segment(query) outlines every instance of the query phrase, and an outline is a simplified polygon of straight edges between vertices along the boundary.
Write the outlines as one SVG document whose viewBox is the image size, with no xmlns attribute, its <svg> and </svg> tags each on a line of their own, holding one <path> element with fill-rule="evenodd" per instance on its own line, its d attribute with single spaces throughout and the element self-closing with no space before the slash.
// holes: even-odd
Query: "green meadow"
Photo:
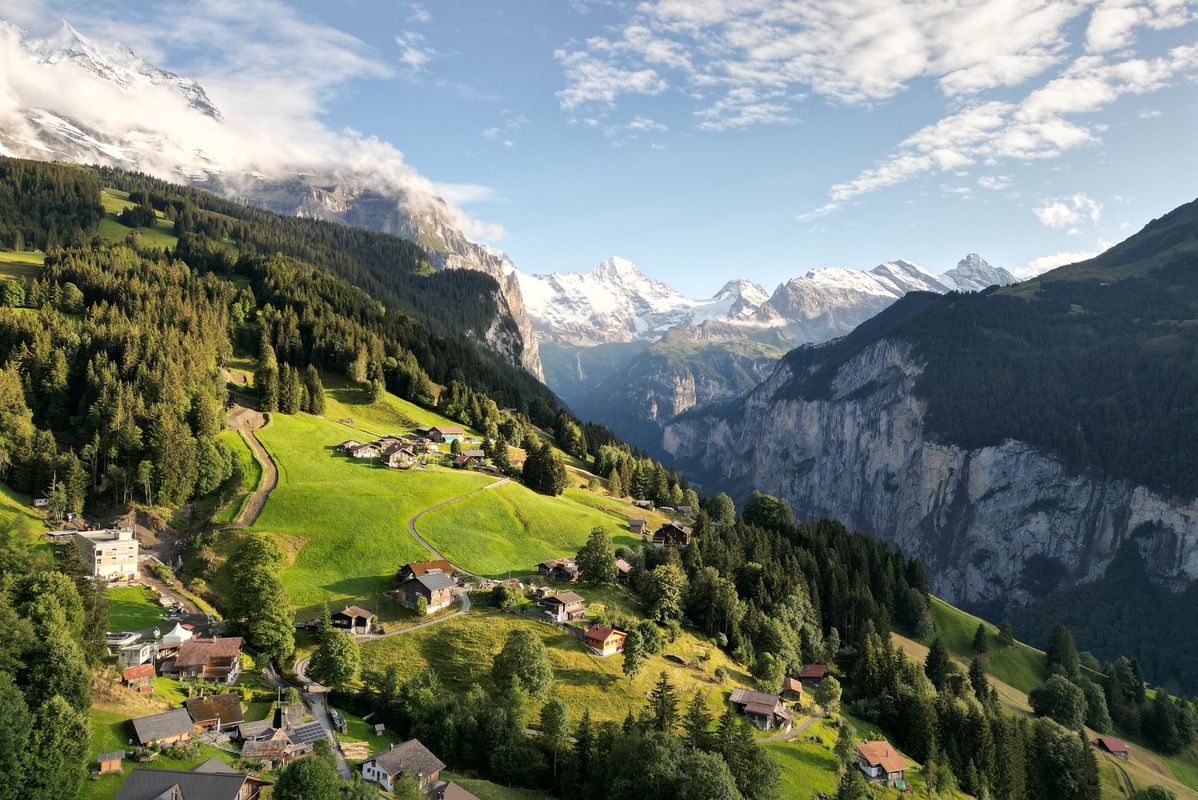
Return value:
<svg viewBox="0 0 1198 800">
<path fill-rule="evenodd" d="M 108 588 L 107 593 L 109 612 L 109 628 L 118 631 L 135 631 L 155 627 L 165 619 L 164 609 L 152 599 L 150 588 L 143 586 L 121 586 Z"/>
<path fill-rule="evenodd" d="M 123 242 L 132 231 L 137 235 L 144 246 L 156 249 L 172 249 L 177 246 L 178 240 L 174 233 L 174 223 L 163 218 L 160 212 L 156 212 L 156 219 L 154 228 L 130 228 L 118 222 L 117 217 L 124 209 L 134 205 L 128 198 L 128 193 L 113 189 L 103 189 L 101 196 L 101 202 L 105 211 L 105 217 L 100 221 L 97 231 L 101 239 L 108 242 Z"/>
</svg>

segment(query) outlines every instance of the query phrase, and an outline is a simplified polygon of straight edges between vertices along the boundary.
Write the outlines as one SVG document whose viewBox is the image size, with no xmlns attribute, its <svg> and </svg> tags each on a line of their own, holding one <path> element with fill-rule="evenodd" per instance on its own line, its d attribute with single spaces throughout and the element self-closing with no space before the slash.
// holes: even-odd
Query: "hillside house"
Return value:
<svg viewBox="0 0 1198 800">
<path fill-rule="evenodd" d="M 441 573 L 452 577 L 456 573 L 448 560 L 431 560 L 433 561 L 410 562 L 402 566 L 397 573 L 397 578 L 401 583 L 417 576 L 432 573 Z"/>
<path fill-rule="evenodd" d="M 739 687 L 732 690 L 730 703 L 748 719 L 758 730 L 789 729 L 792 719 L 792 714 L 779 695 L 753 691 Z"/>
<path fill-rule="evenodd" d="M 121 772 L 123 768 L 124 751 L 112 751 L 99 754 L 97 758 L 97 772 L 101 775 Z"/>
<path fill-rule="evenodd" d="M 898 754 L 889 743 L 883 740 L 876 740 L 858 743 L 856 747 L 858 757 L 857 766 L 870 783 L 879 783 L 889 787 L 905 789 L 904 772 L 909 766 Z"/>
<path fill-rule="evenodd" d="M 802 703 L 803 688 L 802 683 L 799 679 L 787 676 L 784 680 L 782 686 L 781 695 L 784 700 L 797 703 Z"/>
<path fill-rule="evenodd" d="M 168 670 L 182 680 L 206 680 L 219 683 L 233 683 L 241 672 L 240 651 L 244 640 L 239 637 L 220 637 L 211 639 L 193 638 L 182 643 L 179 647 L 178 653 Z M 163 662 L 161 672 L 168 673 L 167 662 Z"/>
<path fill-rule="evenodd" d="M 586 632 L 584 638 L 584 645 L 593 653 L 602 657 L 614 655 L 623 651 L 626 633 L 604 625 L 594 624 Z"/>
<path fill-rule="evenodd" d="M 1099 737 L 1091 741 L 1096 748 L 1113 756 L 1125 760 L 1130 758 L 1130 749 L 1128 745 L 1120 739 L 1113 737 Z"/>
<path fill-rule="evenodd" d="M 364 443 L 356 440 L 347 440 L 335 446 L 335 449 L 340 452 L 348 454 L 355 448 L 360 446 Z"/>
<path fill-rule="evenodd" d="M 430 800 L 480 800 L 478 797 L 453 781 L 436 785 L 429 794 Z"/>
<path fill-rule="evenodd" d="M 108 580 L 132 580 L 138 576 L 138 542 L 132 529 L 122 528 L 91 531 L 75 531 L 73 540 L 92 576 Z"/>
<path fill-rule="evenodd" d="M 241 760 L 261 763 L 267 770 L 279 770 L 300 756 L 287 733 L 281 729 L 271 726 L 256 738 L 248 739 L 243 743 L 241 751 Z"/>
<path fill-rule="evenodd" d="M 428 605 L 426 613 L 431 613 L 449 607 L 453 601 L 457 584 L 454 578 L 449 575 L 438 572 L 432 572 L 410 578 L 390 593 L 401 605 L 415 610 L 419 598 L 424 597 Z"/>
<path fill-rule="evenodd" d="M 653 505 L 652 501 L 648 500 L 635 500 L 633 504 L 635 507 L 647 509 L 651 509 Z"/>
<path fill-rule="evenodd" d="M 538 566 L 539 574 L 550 579 L 571 582 L 576 582 L 582 574 L 577 567 L 575 559 L 571 557 L 566 558 L 556 559 L 541 562 Z"/>
<path fill-rule="evenodd" d="M 196 730 L 191 716 L 185 708 L 177 708 L 131 720 L 136 740 L 141 746 L 148 747 L 155 745 L 169 746 L 190 740 Z"/>
<path fill-rule="evenodd" d="M 380 452 L 381 459 L 385 465 L 391 468 L 402 468 L 409 467 L 415 463 L 417 459 L 417 455 L 414 446 L 405 444 L 396 443 L 387 446 Z"/>
<path fill-rule="evenodd" d="M 151 768 L 134 768 L 116 794 L 114 800 L 256 800 L 267 783 L 258 778 L 238 772 L 213 757 L 189 771 L 184 772 L 172 770 Z"/>
<path fill-rule="evenodd" d="M 370 459 L 377 458 L 380 454 L 381 450 L 375 443 L 366 443 L 364 444 L 359 444 L 347 450 L 346 453 L 351 457 L 357 459 Z"/>
<path fill-rule="evenodd" d="M 157 648 L 153 642 L 139 642 L 122 647 L 118 652 L 118 663 L 122 668 L 135 666 L 148 663 L 154 660 Z"/>
<path fill-rule="evenodd" d="M 351 633 L 369 633 L 375 617 L 373 613 L 360 607 L 352 605 L 346 607 L 339 611 L 330 614 L 330 621 L 333 627 L 341 630 L 345 630 Z"/>
<path fill-rule="evenodd" d="M 692 537 L 692 531 L 690 527 L 682 525 L 676 522 L 670 522 L 663 525 L 653 534 L 652 545 L 657 548 L 672 546 L 680 547 L 689 545 Z"/>
<path fill-rule="evenodd" d="M 585 613 L 584 606 L 585 601 L 583 597 L 573 592 L 566 591 L 559 594 L 547 596 L 538 602 L 543 607 L 545 615 L 554 622 L 562 623 L 583 618 Z"/>
<path fill-rule="evenodd" d="M 461 452 L 454 460 L 454 465 L 459 468 L 478 468 L 486 466 L 486 456 L 483 450 L 479 449 L 472 449 Z"/>
<path fill-rule="evenodd" d="M 628 529 L 631 533 L 642 536 L 646 535 L 648 531 L 648 522 L 646 519 L 638 518 L 629 519 L 628 525 Z"/>
<path fill-rule="evenodd" d="M 415 778 L 420 790 L 424 793 L 439 780 L 440 771 L 446 766 L 417 739 L 413 739 L 398 745 L 393 745 L 360 764 L 363 779 L 377 784 L 387 791 L 392 791 L 394 783 L 397 779 L 405 775 L 410 775 Z"/>
<path fill-rule="evenodd" d="M 631 575 L 632 567 L 628 562 L 621 558 L 616 558 L 617 580 L 620 583 L 627 583 Z"/>
<path fill-rule="evenodd" d="M 456 440 L 464 440 L 466 433 L 462 427 L 447 425 L 430 427 L 426 435 L 434 442 L 443 443 L 450 443 Z"/>
<path fill-rule="evenodd" d="M 682 515 L 687 516 L 691 516 L 693 513 L 693 507 L 688 505 L 681 505 L 677 507 L 677 512 Z"/>
<path fill-rule="evenodd" d="M 223 694 L 189 698 L 184 704 L 194 723 L 201 731 L 213 730 L 218 732 L 227 727 L 238 726 L 244 719 L 239 693 L 227 693 Z"/>
<path fill-rule="evenodd" d="M 144 663 L 127 667 L 122 670 L 122 684 L 127 687 L 132 688 L 144 694 L 152 693 L 153 689 L 152 680 L 157 675 L 153 663 Z"/>
<path fill-rule="evenodd" d="M 827 674 L 829 668 L 824 664 L 810 664 L 802 667 L 799 673 L 798 677 L 805 688 L 810 689 L 818 687 Z"/>
</svg>

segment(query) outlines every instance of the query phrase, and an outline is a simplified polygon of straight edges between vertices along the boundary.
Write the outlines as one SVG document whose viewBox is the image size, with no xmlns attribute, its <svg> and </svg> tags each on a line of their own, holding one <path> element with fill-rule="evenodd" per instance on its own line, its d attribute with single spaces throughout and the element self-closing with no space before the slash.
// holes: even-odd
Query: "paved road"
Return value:
<svg viewBox="0 0 1198 800">
<path fill-rule="evenodd" d="M 314 719 L 319 722 L 324 729 L 332 747 L 333 753 L 336 759 L 338 772 L 345 781 L 351 777 L 351 772 L 348 762 L 341 749 L 340 744 L 336 737 L 328 712 L 325 691 L 305 693 L 303 697 Z"/>
<path fill-rule="evenodd" d="M 450 560 L 427 541 L 416 529 L 416 521 L 426 514 L 442 509 L 451 503 L 455 503 L 470 496 L 508 483 L 511 478 L 500 478 L 493 484 L 487 484 L 443 501 L 412 515 L 412 519 L 407 522 L 407 530 L 418 543 L 432 554 L 432 557 L 442 560 Z M 473 577 L 480 577 L 472 572 L 461 568 L 454 563 L 453 568 L 463 575 L 469 575 Z"/>
<path fill-rule="evenodd" d="M 792 740 L 802 735 L 812 724 L 823 716 L 822 712 L 809 717 L 797 726 L 788 731 L 765 737 L 759 740 L 763 742 L 775 742 Z"/>
</svg>

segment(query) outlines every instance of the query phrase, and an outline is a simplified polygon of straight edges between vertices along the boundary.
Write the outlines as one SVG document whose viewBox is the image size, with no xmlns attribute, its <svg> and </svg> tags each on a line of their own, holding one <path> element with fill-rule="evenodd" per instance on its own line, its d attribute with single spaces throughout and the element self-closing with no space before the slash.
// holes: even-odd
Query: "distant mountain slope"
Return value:
<svg viewBox="0 0 1198 800">
<path fill-rule="evenodd" d="M 224 197 L 283 214 L 338 222 L 402 236 L 420 244 L 436 269 L 469 269 L 489 274 L 500 286 L 502 303 L 515 326 L 516 340 L 490 342 L 505 356 L 540 379 L 542 372 L 532 325 L 521 298 L 514 267 L 503 253 L 467 239 L 452 208 L 437 195 L 431 183 L 405 165 L 380 164 L 376 159 L 360 159 L 358 164 L 332 163 L 296 145 L 287 152 L 252 155 L 239 145 L 244 132 L 232 127 L 199 83 L 147 63 L 123 45 L 101 43 L 84 36 L 64 21 L 55 36 L 33 39 L 20 29 L 0 20 L 0 45 L 23 55 L 30 78 L 45 78 L 66 72 L 82 86 L 105 92 L 95 103 L 121 106 L 123 111 L 85 117 L 76 99 L 46 94 L 24 105 L 15 97 L 0 110 L 0 156 L 107 165 L 197 186 Z"/>
<path fill-rule="evenodd" d="M 1070 583 L 1100 577 L 1123 542 L 1133 542 L 1154 580 L 1172 589 L 1198 578 L 1198 211 L 1197 202 L 1184 205 L 1095 259 L 1056 270 L 1027 283 L 974 294 L 940 296 L 922 292 L 909 295 L 841 340 L 789 352 L 769 379 L 742 401 L 685 414 L 665 429 L 664 447 L 707 488 L 744 493 L 750 486 L 786 497 L 804 518 L 828 513 L 897 543 L 929 564 L 934 591 L 952 601 L 978 605 L 1013 599 L 1030 602 Z"/>
</svg>

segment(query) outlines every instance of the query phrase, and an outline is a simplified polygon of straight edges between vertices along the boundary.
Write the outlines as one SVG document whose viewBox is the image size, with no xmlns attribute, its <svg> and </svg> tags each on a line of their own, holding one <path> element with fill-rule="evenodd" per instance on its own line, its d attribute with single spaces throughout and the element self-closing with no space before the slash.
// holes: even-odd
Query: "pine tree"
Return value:
<svg viewBox="0 0 1198 800">
<path fill-rule="evenodd" d="M 559 699 L 553 698 L 542 709 L 540 717 L 541 737 L 541 743 L 551 756 L 554 776 L 557 776 L 559 758 L 570 749 L 570 732 L 565 706 Z"/>
<path fill-rule="evenodd" d="M 585 708 L 575 733 L 574 752 L 578 762 L 580 772 L 584 782 L 588 776 L 591 756 L 595 745 L 595 734 L 590 714 L 589 708 Z"/>
<path fill-rule="evenodd" d="M 1076 675 L 1079 668 L 1079 658 L 1074 639 L 1067 627 L 1062 624 L 1058 624 L 1051 634 L 1046 652 L 1048 668 L 1051 672 L 1055 670 L 1068 677 Z"/>
<path fill-rule="evenodd" d="M 937 636 L 932 642 L 925 660 L 924 670 L 927 676 L 938 690 L 942 688 L 950 668 L 950 659 L 942 640 Z"/>
<path fill-rule="evenodd" d="M 614 546 L 608 533 L 601 527 L 595 527 L 591 531 L 586 542 L 577 554 L 576 563 L 584 581 L 593 585 L 609 584 L 615 582 L 617 574 Z"/>
<path fill-rule="evenodd" d="M 706 699 L 701 690 L 696 690 L 688 707 L 683 723 L 686 738 L 691 747 L 698 749 L 705 750 L 709 747 L 711 732 L 712 716 L 707 707 Z"/>
<path fill-rule="evenodd" d="M 619 471 L 617 467 L 613 466 L 608 475 L 608 492 L 610 496 L 620 498 L 626 496 L 626 492 Z"/>
<path fill-rule="evenodd" d="M 272 412 L 278 410 L 279 396 L 279 376 L 277 358 L 264 330 L 260 343 L 258 360 L 254 375 L 254 387 L 258 394 L 260 409 L 265 412 Z"/>
<path fill-rule="evenodd" d="M 1000 626 L 999 633 L 999 645 L 1005 648 L 1013 646 L 1015 643 L 1013 628 L 1010 620 L 1003 620 Z"/>
<path fill-rule="evenodd" d="M 984 654 L 988 651 L 987 634 L 983 623 L 979 623 L 975 632 L 972 644 L 973 651 L 978 654 Z"/>
<path fill-rule="evenodd" d="M 624 644 L 622 671 L 631 683 L 640 671 L 646 656 L 643 639 L 641 632 L 635 628 L 627 633 Z"/>
<path fill-rule="evenodd" d="M 971 661 L 968 672 L 969 681 L 975 695 L 983 704 L 988 701 L 990 694 L 990 689 L 986 673 L 979 658 L 975 657 Z"/>
<path fill-rule="evenodd" d="M 312 415 L 323 415 L 325 407 L 325 401 L 323 388 L 319 373 L 314 364 L 308 364 L 304 373 L 304 385 L 307 404 L 304 410 Z"/>
</svg>

